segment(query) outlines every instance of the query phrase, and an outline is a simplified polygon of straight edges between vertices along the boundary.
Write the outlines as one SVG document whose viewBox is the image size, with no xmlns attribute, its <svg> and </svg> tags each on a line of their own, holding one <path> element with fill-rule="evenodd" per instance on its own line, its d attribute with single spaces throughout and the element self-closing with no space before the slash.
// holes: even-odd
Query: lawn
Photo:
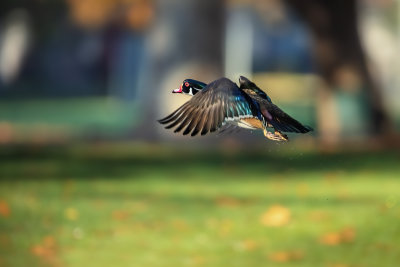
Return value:
<svg viewBox="0 0 400 267">
<path fill-rule="evenodd" d="M 400 154 L 393 152 L 322 154 L 317 152 L 281 151 L 235 151 L 175 149 L 155 146 L 90 146 L 39 148 L 3 148 L 0 153 L 0 266 L 265 266 L 398 266 L 400 259 Z"/>
</svg>

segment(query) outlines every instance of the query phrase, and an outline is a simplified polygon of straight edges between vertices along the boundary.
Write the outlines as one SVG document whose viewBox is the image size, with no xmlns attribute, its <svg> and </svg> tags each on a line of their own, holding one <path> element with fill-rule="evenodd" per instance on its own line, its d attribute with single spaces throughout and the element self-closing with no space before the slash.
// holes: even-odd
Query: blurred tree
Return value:
<svg viewBox="0 0 400 267">
<path fill-rule="evenodd" d="M 151 138 L 155 137 L 154 129 L 156 120 L 161 116 L 158 112 L 169 103 L 164 98 L 165 94 L 170 94 L 170 89 L 180 85 L 179 84 L 183 79 L 191 77 L 206 81 L 212 80 L 222 75 L 223 63 L 223 45 L 224 41 L 225 3 L 223 1 L 207 0 L 176 0 L 172 1 L 157 1 L 157 21 L 150 32 L 150 41 L 149 48 L 152 51 L 149 69 L 146 76 L 146 86 L 143 87 L 145 91 L 143 94 L 143 103 L 153 103 L 155 90 L 149 88 L 156 88 L 162 90 L 158 97 L 160 110 L 155 110 L 153 105 L 146 105 L 146 113 L 148 117 L 143 120 L 143 125 L 139 126 L 138 136 L 147 138 Z M 172 84 L 167 83 L 173 78 L 174 80 Z M 152 124 L 148 123 L 151 120 Z"/>
<path fill-rule="evenodd" d="M 285 0 L 287 4 L 295 10 L 305 21 L 309 26 L 312 32 L 314 39 L 314 51 L 318 67 L 318 71 L 327 84 L 325 88 L 338 89 L 349 92 L 365 92 L 366 96 L 367 112 L 369 128 L 369 132 L 373 134 L 384 134 L 389 132 L 391 128 L 390 121 L 384 107 L 380 89 L 377 83 L 372 77 L 368 69 L 368 64 L 361 43 L 358 30 L 357 19 L 357 0 L 339 0 L 335 1 L 325 0 L 312 0 L 308 1 L 296 0 Z M 340 130 L 334 129 L 340 122 L 333 123 L 335 112 L 323 111 L 319 116 L 319 125 L 322 135 L 329 132 L 331 136 L 336 134 L 331 141 L 338 140 Z M 320 105 L 324 110 L 329 109 L 332 105 L 328 103 L 332 98 L 333 94 L 333 90 L 323 90 Z"/>
</svg>

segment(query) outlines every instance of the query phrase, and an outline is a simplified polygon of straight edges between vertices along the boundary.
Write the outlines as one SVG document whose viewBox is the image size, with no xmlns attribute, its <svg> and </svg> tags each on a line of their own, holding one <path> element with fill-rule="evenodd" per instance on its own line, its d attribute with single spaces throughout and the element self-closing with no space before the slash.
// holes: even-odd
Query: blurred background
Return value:
<svg viewBox="0 0 400 267">
<path fill-rule="evenodd" d="M 224 1 L 202 0 L 2 0 L 0 4 L 0 266 L 219 266 L 227 264 L 234 266 L 394 266 L 400 261 L 400 180 L 400 88 L 400 1 L 396 0 L 230 0 Z M 188 100 L 187 96 L 170 94 L 187 78 L 210 82 L 223 76 L 237 82 L 240 75 L 247 76 L 268 93 L 274 102 L 293 117 L 315 129 L 310 135 L 290 135 L 290 143 L 279 144 L 266 140 L 261 132 L 241 130 L 196 138 L 184 137 L 165 129 L 156 122 Z"/>
</svg>

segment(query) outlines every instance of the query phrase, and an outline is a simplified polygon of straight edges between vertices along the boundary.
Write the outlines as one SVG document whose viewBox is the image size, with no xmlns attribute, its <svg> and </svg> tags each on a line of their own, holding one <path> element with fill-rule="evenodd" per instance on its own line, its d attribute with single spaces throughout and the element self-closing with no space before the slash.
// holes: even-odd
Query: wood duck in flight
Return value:
<svg viewBox="0 0 400 267">
<path fill-rule="evenodd" d="M 269 96 L 246 77 L 240 76 L 239 82 L 240 88 L 233 82 L 226 78 L 221 78 L 208 84 L 191 79 L 185 79 L 178 89 L 173 90 L 173 93 L 180 93 L 193 96 L 192 98 L 167 117 L 158 121 L 162 124 L 168 124 L 165 128 L 169 129 L 177 126 L 174 132 L 179 132 L 184 129 L 183 135 L 191 134 L 192 137 L 199 133 L 202 135 L 219 130 L 223 126 L 228 123 L 244 128 L 251 129 L 262 129 L 266 138 L 276 141 L 288 141 L 288 137 L 283 132 L 306 133 L 313 130 L 310 126 L 305 126 L 287 114 L 272 102 Z M 267 128 L 272 128 L 274 132 L 269 132 Z"/>
</svg>

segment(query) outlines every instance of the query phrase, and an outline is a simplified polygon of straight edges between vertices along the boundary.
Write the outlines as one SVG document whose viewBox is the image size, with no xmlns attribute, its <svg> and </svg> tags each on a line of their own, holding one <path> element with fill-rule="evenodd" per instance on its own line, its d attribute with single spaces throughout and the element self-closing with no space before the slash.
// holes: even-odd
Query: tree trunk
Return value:
<svg viewBox="0 0 400 267">
<path fill-rule="evenodd" d="M 318 71 L 330 89 L 340 89 L 346 91 L 350 91 L 365 90 L 367 98 L 369 133 L 373 135 L 389 133 L 391 126 L 390 121 L 384 107 L 380 88 L 373 79 L 367 67 L 367 63 L 360 39 L 357 26 L 357 0 L 310 0 L 306 1 L 302 0 L 285 0 L 304 20 L 310 28 L 314 39 L 314 48 Z M 324 96 L 334 94 L 332 93 L 323 93 Z"/>
</svg>

